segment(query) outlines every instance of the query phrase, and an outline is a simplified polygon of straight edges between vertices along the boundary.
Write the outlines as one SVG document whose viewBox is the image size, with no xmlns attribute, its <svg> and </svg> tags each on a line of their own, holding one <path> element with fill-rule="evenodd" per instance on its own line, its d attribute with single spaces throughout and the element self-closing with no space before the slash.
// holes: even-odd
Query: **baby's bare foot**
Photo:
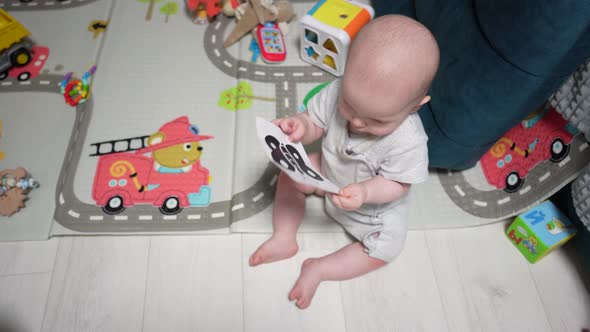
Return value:
<svg viewBox="0 0 590 332">
<path fill-rule="evenodd" d="M 301 309 L 307 308 L 311 303 L 311 301 L 321 281 L 322 281 L 320 269 L 320 260 L 316 258 L 309 258 L 303 262 L 299 278 L 298 279 L 290 292 L 288 297 L 290 301 L 296 301 L 296 305 Z"/>
<path fill-rule="evenodd" d="M 268 263 L 289 258 L 295 255 L 298 250 L 298 246 L 294 238 L 280 237 L 273 236 L 262 244 L 251 256 L 249 260 L 249 266 L 256 266 L 261 264 Z"/>
</svg>

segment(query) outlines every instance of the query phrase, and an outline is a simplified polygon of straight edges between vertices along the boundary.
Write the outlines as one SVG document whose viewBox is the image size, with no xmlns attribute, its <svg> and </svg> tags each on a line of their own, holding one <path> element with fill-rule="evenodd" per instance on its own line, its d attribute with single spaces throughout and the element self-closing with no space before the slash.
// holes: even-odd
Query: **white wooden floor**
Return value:
<svg viewBox="0 0 590 332">
<path fill-rule="evenodd" d="M 248 255 L 269 235 L 240 234 L 224 236 L 116 237 L 82 237 L 54 239 L 44 242 L 0 243 L 0 331 L 273 331 L 357 331 L 362 332 L 407 331 L 577 331 L 590 327 L 590 295 L 567 250 L 556 251 L 535 265 L 529 265 L 504 236 L 502 224 L 465 229 L 410 232 L 405 250 L 398 260 L 383 269 L 355 280 L 322 284 L 310 308 L 302 312 L 287 300 L 287 294 L 296 278 L 303 258 L 327 254 L 349 242 L 343 234 L 305 234 L 300 236 L 300 253 L 293 259 L 256 268 L 247 266 Z"/>
</svg>

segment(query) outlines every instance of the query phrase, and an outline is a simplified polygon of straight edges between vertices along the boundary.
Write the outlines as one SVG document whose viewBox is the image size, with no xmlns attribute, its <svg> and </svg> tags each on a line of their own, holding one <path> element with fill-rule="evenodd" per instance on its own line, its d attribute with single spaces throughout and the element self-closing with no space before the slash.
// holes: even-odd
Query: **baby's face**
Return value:
<svg viewBox="0 0 590 332">
<path fill-rule="evenodd" d="M 342 84 L 342 88 L 338 100 L 338 109 L 342 117 L 348 121 L 348 131 L 357 134 L 365 134 L 379 136 L 385 136 L 395 131 L 408 116 L 419 108 L 421 100 L 426 96 L 415 97 L 415 94 L 405 92 L 401 90 L 397 90 L 395 94 L 387 91 L 389 89 L 373 89 L 365 88 L 366 84 L 344 78 Z M 393 91 L 396 87 L 388 87 Z"/>
</svg>

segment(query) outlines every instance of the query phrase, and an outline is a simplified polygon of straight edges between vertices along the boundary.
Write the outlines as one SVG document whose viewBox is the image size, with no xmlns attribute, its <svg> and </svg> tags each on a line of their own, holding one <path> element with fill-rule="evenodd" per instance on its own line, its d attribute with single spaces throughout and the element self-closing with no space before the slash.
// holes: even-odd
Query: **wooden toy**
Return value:
<svg viewBox="0 0 590 332">
<path fill-rule="evenodd" d="M 547 201 L 518 216 L 505 233 L 512 242 L 526 258 L 531 263 L 535 263 L 553 250 L 559 247 L 576 234 L 576 229 L 565 215 L 554 206 L 550 201 Z"/>
<path fill-rule="evenodd" d="M 319 67 L 336 76 L 342 76 L 350 43 L 354 38 L 359 30 L 374 17 L 374 10 L 370 6 L 353 1 L 343 0 L 321 0 L 301 19 L 301 58 L 305 61 Z"/>
<path fill-rule="evenodd" d="M 275 22 L 278 24 L 288 22 L 294 18 L 295 14 L 293 7 L 288 1 L 278 1 L 270 5 L 265 5 L 259 0 L 249 0 L 236 9 L 236 17 L 238 20 L 234 28 L 225 40 L 223 46 L 226 48 L 238 41 L 245 35 L 259 26 L 259 24 L 264 24 L 267 22 Z M 283 32 L 286 31 L 282 28 Z"/>
</svg>

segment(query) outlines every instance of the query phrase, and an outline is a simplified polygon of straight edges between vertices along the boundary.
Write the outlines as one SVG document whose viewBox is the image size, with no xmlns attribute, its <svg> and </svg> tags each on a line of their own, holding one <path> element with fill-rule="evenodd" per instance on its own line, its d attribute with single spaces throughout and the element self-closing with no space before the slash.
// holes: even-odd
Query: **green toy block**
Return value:
<svg viewBox="0 0 590 332">
<path fill-rule="evenodd" d="M 531 264 L 538 261 L 553 250 L 559 247 L 576 234 L 576 228 L 562 212 L 557 209 L 549 200 L 518 216 L 508 229 L 506 235 Z"/>
</svg>

